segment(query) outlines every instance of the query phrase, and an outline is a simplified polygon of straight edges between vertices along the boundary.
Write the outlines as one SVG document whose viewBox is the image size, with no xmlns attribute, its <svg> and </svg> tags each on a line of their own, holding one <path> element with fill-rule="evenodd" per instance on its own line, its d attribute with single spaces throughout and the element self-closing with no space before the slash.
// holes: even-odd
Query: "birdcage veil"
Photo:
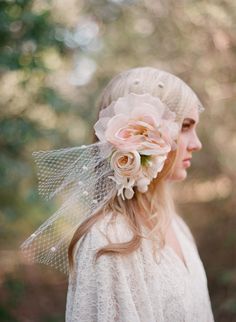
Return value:
<svg viewBox="0 0 236 322">
<path fill-rule="evenodd" d="M 31 261 L 48 264 L 65 273 L 68 274 L 68 270 L 67 251 L 71 238 L 79 223 L 90 216 L 101 207 L 115 194 L 115 182 L 108 178 L 112 173 L 109 163 L 107 158 L 111 151 L 111 145 L 98 142 L 90 145 L 49 151 L 37 151 L 32 154 L 37 166 L 39 193 L 44 199 L 49 200 L 56 196 L 60 196 L 62 205 L 51 217 L 47 220 L 21 245 L 21 249 Z"/>
<path fill-rule="evenodd" d="M 172 139 L 176 139 L 180 121 L 184 113 L 183 105 L 187 105 L 187 98 L 171 97 L 163 93 L 162 100 L 152 95 L 152 84 L 147 88 L 147 81 L 137 95 L 126 92 L 107 104 L 99 114 L 99 118 L 94 127 L 99 140 L 92 144 L 47 151 L 32 152 L 36 164 L 39 194 L 47 200 L 59 198 L 60 208 L 20 245 L 20 249 L 31 262 L 43 263 L 53 267 L 66 274 L 69 274 L 68 248 L 75 231 L 82 222 L 103 208 L 105 204 L 121 190 L 119 180 L 130 190 L 136 181 L 130 178 L 124 182 L 120 175 L 114 176 L 115 172 L 111 162 L 117 148 L 114 142 L 106 139 L 106 128 L 112 118 L 119 118 L 119 110 L 115 102 L 120 102 L 124 109 L 125 103 L 132 114 L 132 109 L 128 104 L 133 104 L 134 110 L 138 102 L 145 103 L 148 109 L 151 104 L 161 111 L 160 125 L 165 124 L 165 130 L 171 124 L 169 134 Z M 168 153 L 172 149 L 176 148 L 174 142 L 168 141 L 169 136 L 166 136 L 169 145 L 162 146 L 156 150 L 151 146 L 153 156 L 150 156 L 146 146 L 140 141 L 144 153 L 136 160 L 141 163 L 148 158 L 152 157 L 152 162 L 146 164 L 154 164 L 151 169 L 146 168 L 145 175 L 154 178 L 162 168 Z M 140 74 L 129 80 L 133 88 L 133 93 L 137 92 L 137 86 L 142 82 Z M 137 157 L 137 151 L 125 151 L 125 144 L 121 149 L 125 154 L 126 159 L 132 160 L 133 155 Z M 168 84 L 165 73 L 158 81 L 160 91 Z M 147 188 L 149 183 L 146 177 L 142 176 L 139 181 Z M 165 136 L 158 136 L 158 142 L 165 142 Z M 200 112 L 204 109 L 199 103 L 198 108 Z M 185 104 L 181 104 L 180 100 L 185 100 Z M 176 86 L 176 92 L 180 90 Z M 129 194 L 130 199 L 133 194 Z"/>
<path fill-rule="evenodd" d="M 155 97 L 159 97 L 164 104 L 173 112 L 176 114 L 176 121 L 180 124 L 182 123 L 183 119 L 190 108 L 196 108 L 201 114 L 205 109 L 197 95 L 189 85 L 177 76 L 167 71 L 161 69 L 150 67 L 137 67 L 124 71 L 117 75 L 110 81 L 101 94 L 98 101 L 99 110 L 105 108 L 113 101 L 131 92 L 139 94 L 148 93 Z"/>
</svg>

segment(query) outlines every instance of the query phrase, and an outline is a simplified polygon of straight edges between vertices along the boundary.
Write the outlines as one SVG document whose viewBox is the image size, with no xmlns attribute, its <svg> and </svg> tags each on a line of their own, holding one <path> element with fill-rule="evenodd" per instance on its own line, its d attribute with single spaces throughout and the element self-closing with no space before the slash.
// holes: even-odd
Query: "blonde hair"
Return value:
<svg viewBox="0 0 236 322">
<path fill-rule="evenodd" d="M 128 254 L 134 251 L 140 247 L 142 238 L 141 229 L 141 222 L 149 229 L 149 236 L 153 241 L 158 240 L 159 247 L 163 247 L 165 243 L 164 235 L 170 219 L 175 209 L 174 203 L 170 188 L 170 184 L 166 179 L 171 176 L 175 163 L 178 158 L 178 141 L 177 143 L 177 150 L 170 152 L 163 168 L 156 178 L 152 180 L 146 193 L 142 193 L 136 190 L 133 198 L 129 200 L 124 200 L 117 196 L 111 198 L 102 209 L 86 220 L 77 228 L 70 243 L 68 251 L 70 270 L 73 268 L 73 251 L 76 244 L 90 229 L 97 221 L 105 216 L 110 210 L 112 214 L 111 220 L 114 220 L 118 213 L 122 214 L 127 220 L 127 223 L 133 232 L 133 236 L 130 241 L 121 243 L 109 243 L 104 247 L 98 250 L 96 254 L 96 261 L 99 256 L 106 254 Z M 181 124 L 187 112 L 190 108 L 195 107 L 201 111 L 204 109 L 196 95 L 188 85 L 179 78 L 172 74 L 155 68 L 147 67 L 141 67 L 128 70 L 119 74 L 110 81 L 101 94 L 98 104 L 98 112 L 106 107 L 119 98 L 132 92 L 138 94 L 148 93 L 154 96 L 159 97 L 161 101 L 167 105 L 170 110 L 176 112 L 176 121 Z M 94 135 L 94 143 L 97 139 Z M 155 251 L 158 249 L 154 247 Z"/>
</svg>

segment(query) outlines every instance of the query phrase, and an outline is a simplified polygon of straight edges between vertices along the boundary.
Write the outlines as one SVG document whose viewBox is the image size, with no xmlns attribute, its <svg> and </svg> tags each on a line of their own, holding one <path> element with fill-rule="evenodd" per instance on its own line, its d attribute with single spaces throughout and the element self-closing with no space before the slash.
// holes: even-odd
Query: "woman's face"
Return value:
<svg viewBox="0 0 236 322">
<path fill-rule="evenodd" d="M 194 108 L 190 110 L 183 121 L 180 135 L 179 140 L 179 152 L 173 170 L 172 174 L 168 178 L 169 180 L 180 181 L 184 180 L 187 176 L 187 168 L 191 166 L 191 160 L 193 152 L 198 151 L 203 147 L 197 135 L 196 130 L 197 125 L 199 121 L 199 114 L 198 109 Z M 183 160 L 189 159 L 187 162 Z"/>
</svg>

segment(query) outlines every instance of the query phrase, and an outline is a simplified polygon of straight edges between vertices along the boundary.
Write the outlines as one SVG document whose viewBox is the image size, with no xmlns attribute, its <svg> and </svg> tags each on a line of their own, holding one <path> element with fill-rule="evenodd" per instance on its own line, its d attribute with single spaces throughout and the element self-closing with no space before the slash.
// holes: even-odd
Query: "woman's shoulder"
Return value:
<svg viewBox="0 0 236 322">
<path fill-rule="evenodd" d="M 120 243 L 129 241 L 132 239 L 133 235 L 132 231 L 125 216 L 119 213 L 115 214 L 111 211 L 110 211 L 96 221 L 89 229 L 84 235 L 81 239 L 76 248 L 80 246 L 83 248 L 87 247 L 89 245 L 91 249 L 96 250 L 100 248 L 105 246 L 110 243 Z"/>
<path fill-rule="evenodd" d="M 130 226 L 129 225 L 128 221 L 125 217 L 125 216 L 120 213 L 115 213 L 112 211 L 110 211 L 93 225 L 91 229 L 91 233 L 92 233 L 104 236 L 108 241 L 113 243 L 129 241 L 133 234 Z"/>
</svg>

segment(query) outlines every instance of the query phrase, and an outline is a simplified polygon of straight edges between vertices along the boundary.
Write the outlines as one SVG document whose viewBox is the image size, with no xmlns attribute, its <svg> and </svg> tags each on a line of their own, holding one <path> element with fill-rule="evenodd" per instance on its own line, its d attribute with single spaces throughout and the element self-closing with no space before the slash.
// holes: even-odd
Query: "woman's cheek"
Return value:
<svg viewBox="0 0 236 322">
<path fill-rule="evenodd" d="M 185 134 L 181 134 L 180 136 L 179 143 L 179 159 L 180 157 L 182 161 L 182 158 L 185 152 L 186 148 L 186 141 L 187 141 L 185 136 L 183 135 Z"/>
</svg>

